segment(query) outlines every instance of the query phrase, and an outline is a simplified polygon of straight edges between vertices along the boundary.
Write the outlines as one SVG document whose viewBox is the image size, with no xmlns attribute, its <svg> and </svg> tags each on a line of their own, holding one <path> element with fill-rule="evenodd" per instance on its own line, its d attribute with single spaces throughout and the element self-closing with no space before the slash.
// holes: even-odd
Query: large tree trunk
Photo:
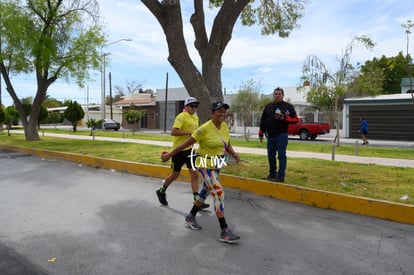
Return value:
<svg viewBox="0 0 414 275">
<path fill-rule="evenodd" d="M 37 125 L 37 122 L 32 120 L 33 119 L 29 119 L 29 124 L 28 122 L 27 127 L 24 127 L 24 129 L 25 137 L 26 141 L 33 141 L 38 140 L 40 139 L 36 125 Z"/>
<path fill-rule="evenodd" d="M 27 140 L 37 140 L 40 138 L 39 137 L 36 126 L 36 122 L 34 123 L 30 121 L 30 118 L 28 121 L 27 115 L 24 110 L 21 100 L 17 97 L 17 95 L 11 82 L 7 71 L 4 65 L 4 63 L 0 62 L 0 70 L 4 80 L 6 84 L 6 89 L 10 95 L 13 100 L 14 104 L 20 115 L 20 117 L 23 127 L 25 134 L 26 141 Z"/>
<path fill-rule="evenodd" d="M 49 79 L 46 77 L 42 78 L 38 73 L 37 82 L 37 88 L 38 90 L 32 104 L 31 114 L 27 114 L 24 110 L 23 105 L 21 101 L 18 97 L 11 82 L 8 74 L 4 64 L 0 62 L 0 71 L 6 84 L 6 88 L 13 100 L 14 104 L 20 115 L 20 117 L 23 127 L 25 135 L 25 139 L 28 141 L 40 140 L 37 127 L 38 123 L 38 118 L 41 106 L 46 95 L 47 89 L 56 79 L 56 76 Z"/>
<path fill-rule="evenodd" d="M 221 8 L 215 20 L 209 40 L 207 36 L 204 20 L 204 16 L 203 1 L 194 1 L 194 7 L 195 11 L 191 18 L 191 23 L 193 27 L 195 36 L 195 46 L 198 51 L 201 58 L 202 66 L 202 74 L 196 67 L 190 57 L 184 37 L 180 1 L 164 1 L 162 4 L 154 0 L 141 0 L 153 14 L 160 24 L 165 34 L 169 52 L 168 60 L 178 74 L 190 96 L 196 97 L 200 102 L 198 113 L 201 124 L 210 118 L 211 113 L 210 108 L 212 102 L 223 100 L 221 73 L 222 63 L 221 59 L 228 42 L 230 41 L 233 28 L 236 21 L 244 7 L 249 3 L 249 0 L 231 1 L 226 1 Z M 174 6 L 169 3 L 174 2 Z"/>
</svg>

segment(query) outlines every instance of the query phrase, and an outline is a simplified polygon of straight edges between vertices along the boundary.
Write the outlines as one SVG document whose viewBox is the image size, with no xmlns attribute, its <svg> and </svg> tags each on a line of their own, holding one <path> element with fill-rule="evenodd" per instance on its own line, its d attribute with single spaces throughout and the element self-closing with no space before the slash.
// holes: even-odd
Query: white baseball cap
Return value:
<svg viewBox="0 0 414 275">
<path fill-rule="evenodd" d="M 186 106 L 192 103 L 200 104 L 199 103 L 199 101 L 194 97 L 189 97 L 185 99 L 184 104 Z"/>
</svg>

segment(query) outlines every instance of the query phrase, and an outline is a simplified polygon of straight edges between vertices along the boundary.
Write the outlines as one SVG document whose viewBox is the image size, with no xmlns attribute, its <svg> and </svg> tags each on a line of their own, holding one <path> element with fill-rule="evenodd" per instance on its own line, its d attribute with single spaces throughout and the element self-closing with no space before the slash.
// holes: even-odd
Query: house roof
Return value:
<svg viewBox="0 0 414 275">
<path fill-rule="evenodd" d="M 190 96 L 185 88 L 186 87 L 180 87 L 176 88 L 168 88 L 167 91 L 167 101 L 171 102 L 172 101 L 184 101 L 185 99 L 186 98 Z M 166 96 L 166 89 L 156 89 L 156 97 L 158 102 L 165 102 Z"/>
<path fill-rule="evenodd" d="M 399 103 L 413 103 L 413 99 L 411 94 L 410 93 L 406 94 L 388 94 L 375 96 L 363 97 L 356 97 L 348 98 L 344 99 L 344 103 L 347 104 L 383 104 L 394 103 L 392 104 Z"/>
<path fill-rule="evenodd" d="M 95 110 L 95 109 L 99 110 L 101 106 L 99 105 L 92 104 L 90 105 L 82 105 L 80 106 L 84 109 L 82 110 Z M 59 107 L 47 108 L 48 113 L 49 112 L 64 111 L 67 109 L 67 106 L 61 106 L 63 107 Z"/>
<path fill-rule="evenodd" d="M 113 105 L 122 106 L 128 106 L 132 104 L 136 106 L 155 106 L 156 100 L 155 102 L 155 98 L 124 98 L 120 100 L 112 103 Z"/>
</svg>

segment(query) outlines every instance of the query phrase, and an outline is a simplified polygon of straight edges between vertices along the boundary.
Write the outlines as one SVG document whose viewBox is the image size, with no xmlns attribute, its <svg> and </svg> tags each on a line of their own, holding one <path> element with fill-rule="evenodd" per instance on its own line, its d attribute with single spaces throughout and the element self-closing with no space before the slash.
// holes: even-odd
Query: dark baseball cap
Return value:
<svg viewBox="0 0 414 275">
<path fill-rule="evenodd" d="M 220 109 L 222 107 L 224 107 L 226 110 L 229 109 L 230 106 L 228 104 L 221 102 L 214 102 L 211 107 L 211 111 L 214 111 Z"/>
</svg>

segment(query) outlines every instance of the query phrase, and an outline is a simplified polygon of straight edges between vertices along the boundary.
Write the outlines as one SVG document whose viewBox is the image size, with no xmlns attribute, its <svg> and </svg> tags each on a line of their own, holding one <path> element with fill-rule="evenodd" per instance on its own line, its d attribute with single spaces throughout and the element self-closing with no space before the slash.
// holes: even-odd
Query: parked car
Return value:
<svg viewBox="0 0 414 275">
<path fill-rule="evenodd" d="M 305 117 L 298 116 L 299 120 L 297 123 L 293 124 L 289 124 L 288 133 L 288 134 L 293 135 L 299 135 L 300 140 L 305 140 L 309 139 L 314 140 L 318 135 L 327 134 L 330 132 L 330 124 L 328 123 L 310 123 L 305 121 Z"/>
<path fill-rule="evenodd" d="M 104 119 L 104 121 L 103 126 L 105 130 L 109 130 L 111 129 L 117 131 L 120 129 L 120 123 L 119 123 L 114 120 L 108 119 Z"/>
</svg>

